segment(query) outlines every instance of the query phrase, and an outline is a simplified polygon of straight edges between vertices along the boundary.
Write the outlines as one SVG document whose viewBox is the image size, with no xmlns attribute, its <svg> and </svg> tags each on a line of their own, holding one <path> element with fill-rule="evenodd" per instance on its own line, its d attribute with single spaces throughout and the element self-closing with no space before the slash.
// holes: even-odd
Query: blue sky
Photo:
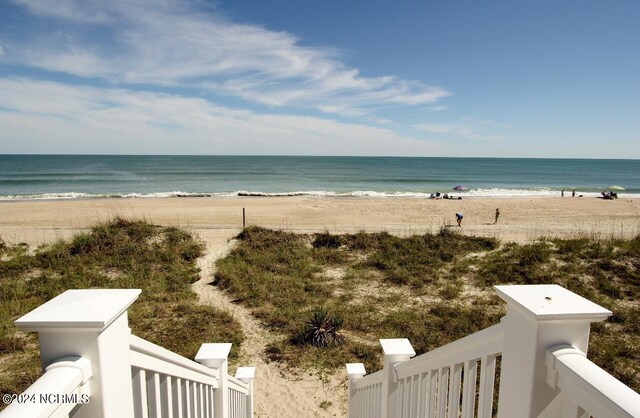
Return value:
<svg viewBox="0 0 640 418">
<path fill-rule="evenodd" d="M 640 158 L 640 2 L 636 1 L 393 1 L 237 1 L 120 0 L 2 0 L 0 10 L 0 153 L 212 154 L 385 155 Z"/>
</svg>

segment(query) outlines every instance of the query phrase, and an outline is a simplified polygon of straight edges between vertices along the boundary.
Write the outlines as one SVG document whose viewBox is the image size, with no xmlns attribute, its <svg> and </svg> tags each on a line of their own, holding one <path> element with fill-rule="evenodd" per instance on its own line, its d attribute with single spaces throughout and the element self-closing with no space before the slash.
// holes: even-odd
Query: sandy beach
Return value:
<svg viewBox="0 0 640 418">
<path fill-rule="evenodd" d="M 196 233 L 206 240 L 207 254 L 198 261 L 202 279 L 192 286 L 202 303 L 229 311 L 240 324 L 246 337 L 242 347 L 242 363 L 257 366 L 255 388 L 256 416 L 289 418 L 306 417 L 346 417 L 345 377 L 342 371 L 324 378 L 308 373 L 291 373 L 278 364 L 265 361 L 262 352 L 273 337 L 246 308 L 233 302 L 231 297 L 216 287 L 209 286 L 216 259 L 228 252 L 233 244 L 230 240 L 241 231 L 244 207 L 247 224 L 298 232 L 328 231 L 333 232 L 382 231 L 403 235 L 436 232 L 444 226 L 472 235 L 494 236 L 504 241 L 531 242 L 542 236 L 571 237 L 586 235 L 604 237 L 634 236 L 640 232 L 640 199 L 623 199 L 608 201 L 592 198 L 485 198 L 454 200 L 433 200 L 410 198 L 246 197 L 231 198 L 95 199 L 76 200 L 4 202 L 0 204 L 0 236 L 6 241 L 13 243 L 25 242 L 33 246 L 49 243 L 87 229 L 97 222 L 120 216 L 145 219 L 156 224 L 183 227 Z M 463 213 L 462 227 L 457 226 L 454 215 L 458 212 Z M 496 207 L 500 209 L 501 215 L 498 224 L 493 224 Z"/>
<path fill-rule="evenodd" d="M 528 242 L 543 236 L 571 237 L 583 234 L 603 236 L 632 236 L 640 233 L 640 199 L 620 199 L 613 201 L 591 198 L 485 198 L 454 200 L 435 200 L 407 198 L 251 197 L 227 198 L 90 199 L 82 200 L 0 202 L 0 236 L 6 241 L 14 243 L 23 242 L 33 245 L 48 243 L 59 238 L 66 238 L 100 221 L 117 216 L 140 217 L 157 224 L 183 227 L 196 232 L 208 240 L 223 241 L 236 235 L 242 228 L 242 212 L 245 207 L 247 225 L 257 225 L 297 232 L 328 231 L 332 232 L 383 231 L 401 235 L 438 231 L 444 224 L 471 235 L 494 236 L 505 241 Z M 457 211 L 465 215 L 460 229 L 454 224 Z M 500 208 L 501 214 L 498 224 L 493 225 L 495 208 Z"/>
</svg>

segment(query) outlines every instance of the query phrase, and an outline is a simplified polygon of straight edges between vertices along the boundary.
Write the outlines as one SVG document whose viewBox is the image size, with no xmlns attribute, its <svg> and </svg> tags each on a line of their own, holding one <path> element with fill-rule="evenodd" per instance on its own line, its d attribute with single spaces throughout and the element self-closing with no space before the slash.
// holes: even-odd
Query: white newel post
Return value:
<svg viewBox="0 0 640 418">
<path fill-rule="evenodd" d="M 557 285 L 525 285 L 521 286 L 495 286 L 498 295 L 507 302 L 507 315 L 501 320 L 504 331 L 504 344 L 501 369 L 498 418 L 536 418 L 562 416 L 562 400 L 558 390 L 552 388 L 546 382 L 545 358 L 547 349 L 558 344 L 568 344 L 586 353 L 589 339 L 590 323 L 605 320 L 611 312 Z"/>
<path fill-rule="evenodd" d="M 236 371 L 235 377 L 242 382 L 247 384 L 249 387 L 249 392 L 246 399 L 247 403 L 247 417 L 252 418 L 253 416 L 254 403 L 253 398 L 253 381 L 255 377 L 255 367 L 238 367 Z"/>
<path fill-rule="evenodd" d="M 228 370 L 228 356 L 232 346 L 232 343 L 206 343 L 201 345 L 199 350 L 195 357 L 195 361 L 200 363 L 207 367 L 217 370 L 218 376 L 218 388 L 213 392 L 214 408 L 214 416 L 217 418 L 229 418 L 229 405 Z"/>
<path fill-rule="evenodd" d="M 363 363 L 347 363 L 346 366 L 348 378 L 348 417 L 352 417 L 356 415 L 353 410 L 354 394 L 355 396 L 354 382 L 359 379 L 364 377 L 366 375 L 366 371 Z"/>
<path fill-rule="evenodd" d="M 403 338 L 401 339 L 380 339 L 380 343 L 382 347 L 384 355 L 383 364 L 383 375 L 381 399 L 381 418 L 395 418 L 397 409 L 397 400 L 399 388 L 398 382 L 394 367 L 396 364 L 407 361 L 416 354 L 411 345 L 408 339 Z"/>
<path fill-rule="evenodd" d="M 38 332 L 41 358 L 43 370 L 52 363 L 64 357 L 73 356 L 81 357 L 90 361 L 93 375 L 89 382 L 91 391 L 90 401 L 78 409 L 74 417 L 83 418 L 118 418 L 133 415 L 133 399 L 130 356 L 130 330 L 128 326 L 127 309 L 138 297 L 142 290 L 137 289 L 123 289 L 101 290 L 89 289 L 85 290 L 69 290 L 42 305 L 14 322 L 21 330 Z"/>
</svg>

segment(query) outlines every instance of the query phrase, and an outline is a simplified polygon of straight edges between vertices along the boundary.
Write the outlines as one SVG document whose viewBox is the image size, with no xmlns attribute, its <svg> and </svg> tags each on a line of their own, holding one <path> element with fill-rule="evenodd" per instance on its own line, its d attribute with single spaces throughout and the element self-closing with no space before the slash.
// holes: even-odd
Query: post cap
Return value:
<svg viewBox="0 0 640 418">
<path fill-rule="evenodd" d="M 254 379 L 255 375 L 255 372 L 256 368 L 254 367 L 238 367 L 235 374 L 235 377 L 240 380 L 243 381 Z"/>
<path fill-rule="evenodd" d="M 221 363 L 227 359 L 233 343 L 203 343 L 195 356 L 195 361 L 196 361 L 208 367 L 217 367 Z"/>
<path fill-rule="evenodd" d="M 592 322 L 601 321 L 612 315 L 612 312 L 562 287 L 558 285 L 512 285 L 494 286 L 495 290 L 502 299 L 515 308 L 537 320 L 588 320 Z"/>
<path fill-rule="evenodd" d="M 385 356 L 390 355 L 407 355 L 411 357 L 415 356 L 415 352 L 410 343 L 408 339 L 404 338 L 398 338 L 396 339 L 381 339 L 379 340 L 383 350 Z"/>
<path fill-rule="evenodd" d="M 363 377 L 366 373 L 366 371 L 363 363 L 348 363 L 346 364 L 347 374 L 349 376 L 358 376 Z"/>
<path fill-rule="evenodd" d="M 141 289 L 83 289 L 79 290 L 68 290 L 52 299 L 15 321 L 15 325 L 26 331 L 37 331 L 63 329 L 102 331 L 125 312 L 141 293 Z"/>
</svg>

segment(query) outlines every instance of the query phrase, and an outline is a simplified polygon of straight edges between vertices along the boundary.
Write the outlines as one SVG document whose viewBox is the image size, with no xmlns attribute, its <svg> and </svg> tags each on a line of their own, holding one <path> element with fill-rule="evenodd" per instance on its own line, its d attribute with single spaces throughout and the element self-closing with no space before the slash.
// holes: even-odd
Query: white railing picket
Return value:
<svg viewBox="0 0 640 418">
<path fill-rule="evenodd" d="M 492 418 L 492 413 L 493 401 L 496 364 L 496 355 L 491 355 L 487 356 L 483 356 L 481 360 L 480 375 L 479 401 L 478 408 L 478 418 Z"/>
<path fill-rule="evenodd" d="M 437 418 L 445 418 L 448 387 L 448 381 L 449 367 L 442 367 L 439 372 L 439 385 L 437 399 Z"/>
<path fill-rule="evenodd" d="M 182 378 L 177 378 L 173 380 L 172 395 L 173 393 L 174 405 L 173 409 L 174 411 L 174 417 L 179 418 L 184 418 L 183 409 L 184 409 L 183 404 Z"/>
<path fill-rule="evenodd" d="M 430 371 L 429 374 L 428 406 L 427 415 L 429 418 L 433 418 L 435 413 L 436 407 L 437 382 L 438 375 L 436 371 Z"/>
<path fill-rule="evenodd" d="M 477 373 L 477 360 L 469 360 L 464 363 L 464 377 L 462 403 L 462 418 L 473 418 L 474 414 L 475 396 Z"/>
<path fill-rule="evenodd" d="M 161 377 L 161 383 L 160 381 L 161 389 L 162 405 L 163 417 L 173 418 L 173 402 L 171 382 L 171 376 L 165 376 L 167 375 Z"/>
<path fill-rule="evenodd" d="M 456 418 L 459 416 L 460 402 L 460 389 L 462 373 L 462 363 L 458 363 L 450 366 L 451 371 L 450 372 L 449 392 L 448 407 L 448 414 L 447 418 Z"/>
<path fill-rule="evenodd" d="M 160 389 L 160 374 L 155 372 L 150 374 L 148 382 L 148 401 L 150 406 L 149 411 L 150 418 L 162 418 L 162 399 Z"/>
<path fill-rule="evenodd" d="M 185 414 L 185 418 L 193 418 L 193 413 L 192 408 L 193 402 L 192 383 L 187 380 L 184 383 L 184 400 Z"/>
<path fill-rule="evenodd" d="M 419 392 L 420 394 L 418 406 L 418 417 L 422 418 L 426 415 L 427 392 L 427 380 L 428 376 L 427 373 L 421 373 L 417 376 L 419 376 Z"/>
<path fill-rule="evenodd" d="M 148 405 L 147 385 L 146 372 L 144 369 L 139 369 L 135 368 L 133 372 L 134 409 L 134 418 L 149 418 Z"/>
</svg>

